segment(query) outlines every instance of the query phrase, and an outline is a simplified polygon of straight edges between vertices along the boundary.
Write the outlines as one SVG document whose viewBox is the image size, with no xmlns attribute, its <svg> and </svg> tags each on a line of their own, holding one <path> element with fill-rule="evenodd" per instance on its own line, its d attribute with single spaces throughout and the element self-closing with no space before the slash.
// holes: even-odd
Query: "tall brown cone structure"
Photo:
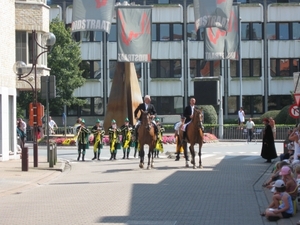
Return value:
<svg viewBox="0 0 300 225">
<path fill-rule="evenodd" d="M 134 111 L 139 104 L 143 102 L 140 87 L 138 81 L 134 63 L 129 63 L 117 62 L 116 69 L 113 80 L 111 89 L 104 121 L 104 127 L 106 132 L 111 124 L 112 119 L 116 120 L 118 127 L 124 124 L 125 117 L 128 117 L 132 125 L 136 123 L 134 116 Z"/>
</svg>

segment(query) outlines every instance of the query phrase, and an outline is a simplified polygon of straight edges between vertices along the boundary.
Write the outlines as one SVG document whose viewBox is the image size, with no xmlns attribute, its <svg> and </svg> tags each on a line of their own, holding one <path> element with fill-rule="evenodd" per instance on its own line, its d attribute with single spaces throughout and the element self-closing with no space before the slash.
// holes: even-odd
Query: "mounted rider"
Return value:
<svg viewBox="0 0 300 225">
<path fill-rule="evenodd" d="M 135 126 L 135 139 L 138 140 L 138 129 L 140 125 L 141 121 L 142 114 L 141 111 L 147 111 L 150 116 L 151 121 L 154 127 L 155 133 L 157 137 L 158 133 L 158 130 L 155 121 L 153 120 L 156 116 L 156 110 L 153 104 L 151 104 L 151 99 L 149 95 L 146 95 L 144 98 L 144 103 L 139 104 L 139 106 L 135 109 L 134 113 L 135 119 L 136 117 L 137 122 Z M 140 117 L 138 118 L 137 116 L 140 111 Z"/>
</svg>

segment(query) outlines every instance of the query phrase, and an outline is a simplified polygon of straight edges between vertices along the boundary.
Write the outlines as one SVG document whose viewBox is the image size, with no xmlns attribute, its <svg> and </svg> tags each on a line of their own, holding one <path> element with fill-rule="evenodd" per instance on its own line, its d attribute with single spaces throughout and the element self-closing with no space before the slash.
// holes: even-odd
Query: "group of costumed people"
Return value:
<svg viewBox="0 0 300 225">
<path fill-rule="evenodd" d="M 123 148 L 123 159 L 129 158 L 130 150 L 133 146 L 135 150 L 134 155 L 135 158 L 139 148 L 137 137 L 137 132 L 138 126 L 136 127 L 132 126 L 128 118 L 125 118 L 124 124 L 120 127 L 117 126 L 116 120 L 111 120 L 111 125 L 108 129 L 109 145 L 111 155 L 110 160 L 116 160 L 117 150 Z M 77 161 L 81 159 L 85 162 L 85 158 L 86 150 L 89 149 L 90 140 L 93 144 L 94 158 L 93 156 L 92 160 L 100 160 L 101 149 L 103 149 L 103 140 L 105 133 L 105 131 L 99 119 L 97 120 L 95 125 L 92 127 L 91 131 L 87 128 L 85 124 L 85 120 L 80 118 L 75 126 L 76 132 L 76 136 L 78 148 L 78 154 Z M 157 142 L 156 147 L 154 153 L 154 157 L 159 157 L 159 152 L 163 152 L 162 137 L 164 130 L 163 126 L 160 123 L 160 119 L 155 117 L 155 122 L 157 129 Z"/>
</svg>

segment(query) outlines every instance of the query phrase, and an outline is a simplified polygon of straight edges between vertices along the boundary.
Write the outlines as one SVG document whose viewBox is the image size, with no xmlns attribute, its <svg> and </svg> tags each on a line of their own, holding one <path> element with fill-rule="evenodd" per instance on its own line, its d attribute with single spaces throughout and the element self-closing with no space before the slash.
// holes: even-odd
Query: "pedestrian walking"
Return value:
<svg viewBox="0 0 300 225">
<path fill-rule="evenodd" d="M 263 133 L 262 147 L 261 154 L 262 158 L 266 159 L 267 160 L 266 163 L 271 163 L 272 161 L 270 160 L 277 158 L 277 153 L 275 147 L 274 139 L 271 126 L 269 124 L 269 120 L 266 118 L 262 120 L 265 126 Z"/>
<path fill-rule="evenodd" d="M 83 119 L 81 120 L 81 124 L 78 128 L 77 126 L 77 132 L 78 152 L 78 156 L 77 161 L 79 161 L 82 153 L 82 161 L 85 161 L 84 157 L 85 157 L 87 141 L 88 143 L 88 137 L 90 133 L 90 132 L 85 125 L 85 120 Z"/>
<path fill-rule="evenodd" d="M 92 133 L 94 136 L 94 146 L 93 144 L 94 157 L 91 159 L 94 160 L 97 158 L 97 160 L 100 160 L 101 149 L 103 149 L 103 145 L 102 140 L 105 133 L 104 129 L 103 128 L 100 124 L 100 120 L 98 119 L 92 129 Z"/>
<path fill-rule="evenodd" d="M 128 118 L 125 118 L 124 125 L 123 124 L 120 128 L 122 136 L 122 140 L 123 154 L 123 158 L 121 159 L 125 159 L 125 156 L 128 160 L 129 158 L 130 150 L 132 139 L 133 128 Z"/>
<path fill-rule="evenodd" d="M 252 120 L 252 118 L 248 118 L 250 119 L 246 122 L 247 136 L 247 141 L 250 141 L 251 143 L 252 139 L 255 126 L 255 124 Z"/>
</svg>

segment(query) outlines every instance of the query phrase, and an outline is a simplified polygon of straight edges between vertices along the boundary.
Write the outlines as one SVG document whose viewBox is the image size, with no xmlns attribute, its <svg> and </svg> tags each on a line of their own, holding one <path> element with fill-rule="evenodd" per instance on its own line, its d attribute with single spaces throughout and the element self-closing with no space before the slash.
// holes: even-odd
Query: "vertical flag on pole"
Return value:
<svg viewBox="0 0 300 225">
<path fill-rule="evenodd" d="M 205 55 L 204 53 L 205 60 L 217 60 L 224 59 L 239 60 L 239 48 L 240 44 L 239 25 L 239 10 L 238 6 L 233 6 L 231 11 L 229 24 L 227 32 L 218 28 L 213 27 L 211 28 L 206 28 L 205 37 L 205 42 L 204 47 Z"/>
<path fill-rule="evenodd" d="M 234 0 L 194 0 L 193 3 L 194 7 L 195 23 L 195 29 L 196 31 L 200 28 L 216 27 L 225 30 L 227 30 L 229 21 L 230 13 L 233 1 Z"/>
<path fill-rule="evenodd" d="M 114 9 L 116 0 L 73 0 L 72 25 L 72 32 L 83 31 L 104 31 L 110 34 L 111 23 Z"/>
<path fill-rule="evenodd" d="M 118 5 L 117 12 L 117 24 L 118 38 L 117 42 L 118 52 L 118 62 L 151 62 L 151 35 L 152 7 L 146 6 L 127 6 L 123 7 Z"/>
</svg>

